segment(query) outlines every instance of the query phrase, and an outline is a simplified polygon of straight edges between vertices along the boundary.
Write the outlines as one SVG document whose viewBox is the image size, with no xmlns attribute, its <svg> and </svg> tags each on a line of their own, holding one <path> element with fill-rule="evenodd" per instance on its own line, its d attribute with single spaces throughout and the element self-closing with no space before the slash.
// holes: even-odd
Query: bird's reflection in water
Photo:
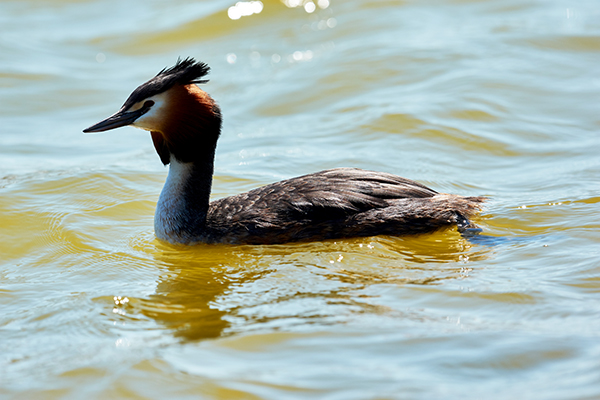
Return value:
<svg viewBox="0 0 600 400">
<path fill-rule="evenodd" d="M 138 311 L 160 323 L 181 340 L 199 340 L 242 332 L 303 329 L 308 324 L 327 324 L 338 323 L 356 313 L 380 313 L 390 311 L 373 303 L 365 291 L 371 286 L 379 284 L 416 284 L 425 285 L 438 284 L 444 280 L 466 278 L 470 270 L 469 263 L 486 257 L 490 249 L 474 246 L 454 231 L 408 238 L 381 237 L 269 246 L 232 246 L 204 245 L 188 247 L 164 247 L 155 257 L 166 269 L 160 277 L 155 294 L 140 301 Z"/>
<path fill-rule="evenodd" d="M 155 258 L 165 267 L 165 271 L 159 278 L 155 294 L 144 300 L 140 308 L 143 314 L 156 320 L 173 332 L 176 337 L 186 340 L 195 340 L 219 337 L 229 325 L 228 321 L 224 318 L 228 311 L 219 304 L 220 300 L 232 292 L 233 288 L 257 280 L 270 271 L 246 268 L 239 259 L 240 252 L 236 247 L 200 245 L 189 247 L 182 246 L 165 248 Z"/>
</svg>

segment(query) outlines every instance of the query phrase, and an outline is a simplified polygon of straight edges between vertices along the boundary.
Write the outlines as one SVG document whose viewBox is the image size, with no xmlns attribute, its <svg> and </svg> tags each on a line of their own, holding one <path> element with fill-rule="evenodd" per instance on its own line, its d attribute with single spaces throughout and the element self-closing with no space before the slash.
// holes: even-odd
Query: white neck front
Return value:
<svg viewBox="0 0 600 400">
<path fill-rule="evenodd" d="M 160 195 L 154 216 L 154 230 L 158 238 L 173 243 L 188 243 L 192 239 L 188 233 L 186 233 L 189 227 L 185 226 L 190 220 L 194 220 L 189 215 L 192 211 L 186 193 L 192 177 L 192 172 L 194 167 L 193 163 L 183 163 L 179 161 L 171 155 L 171 161 L 169 167 L 169 174 Z"/>
</svg>

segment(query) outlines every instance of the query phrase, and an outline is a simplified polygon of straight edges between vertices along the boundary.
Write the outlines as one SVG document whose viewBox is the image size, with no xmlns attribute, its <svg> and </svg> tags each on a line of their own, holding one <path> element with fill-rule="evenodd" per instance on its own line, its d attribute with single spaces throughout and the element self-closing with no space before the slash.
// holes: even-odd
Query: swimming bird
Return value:
<svg viewBox="0 0 600 400">
<path fill-rule="evenodd" d="M 368 171 L 354 168 L 339 168 L 326 170 L 274 183 L 243 193 L 210 202 L 210 197 L 217 141 L 220 135 L 222 118 L 220 109 L 213 99 L 196 85 L 208 82 L 205 78 L 210 69 L 205 63 L 188 58 L 179 61 L 172 67 L 163 69 L 154 77 L 134 90 L 115 114 L 88 128 L 84 132 L 100 132 L 128 125 L 150 131 L 154 146 L 163 164 L 169 166 L 168 176 L 157 203 L 154 222 L 155 234 L 159 239 L 175 244 L 218 243 L 245 244 L 269 244 L 381 235 L 403 235 L 424 233 L 455 225 L 461 232 L 479 229 L 467 219 L 479 210 L 484 197 L 468 197 L 439 193 L 417 182 L 388 173 Z"/>
</svg>

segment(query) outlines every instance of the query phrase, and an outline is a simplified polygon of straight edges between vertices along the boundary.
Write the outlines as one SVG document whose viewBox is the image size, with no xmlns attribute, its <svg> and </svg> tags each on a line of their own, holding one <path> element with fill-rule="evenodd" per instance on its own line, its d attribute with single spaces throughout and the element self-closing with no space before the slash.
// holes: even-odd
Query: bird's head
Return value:
<svg viewBox="0 0 600 400">
<path fill-rule="evenodd" d="M 182 162 L 190 162 L 195 161 L 214 154 L 221 127 L 221 114 L 219 108 L 211 97 L 195 85 L 209 81 L 201 78 L 207 75 L 210 69 L 205 63 L 195 61 L 192 57 L 177 61 L 175 66 L 163 69 L 154 77 L 134 90 L 122 106 L 115 114 L 84 130 L 84 133 L 101 132 L 129 125 L 151 132 L 155 147 L 164 165 L 168 164 L 172 155 Z"/>
</svg>

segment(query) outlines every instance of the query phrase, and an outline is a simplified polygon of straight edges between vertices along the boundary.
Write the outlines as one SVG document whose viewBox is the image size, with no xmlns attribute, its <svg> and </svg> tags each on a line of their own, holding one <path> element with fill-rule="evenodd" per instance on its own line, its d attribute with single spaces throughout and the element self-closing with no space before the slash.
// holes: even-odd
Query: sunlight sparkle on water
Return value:
<svg viewBox="0 0 600 400">
<path fill-rule="evenodd" d="M 263 9 L 263 3 L 260 1 L 251 1 L 247 2 L 238 2 L 233 6 L 229 7 L 228 11 L 228 15 L 230 19 L 235 20 L 239 19 L 243 16 L 249 16 L 255 14 L 259 14 Z"/>
<path fill-rule="evenodd" d="M 328 8 L 330 4 L 329 0 L 318 0 L 316 5 L 312 0 L 283 0 L 283 2 L 287 7 L 292 8 L 303 7 L 307 13 L 313 13 L 316 9 L 317 6 L 322 9 Z"/>
<path fill-rule="evenodd" d="M 313 53 L 310 49 L 306 51 L 296 51 L 288 57 L 291 62 L 295 61 L 299 62 L 300 61 L 310 61 L 313 57 Z"/>
<path fill-rule="evenodd" d="M 236 54 L 232 53 L 228 53 L 230 54 L 227 54 L 226 59 L 229 64 L 234 64 L 236 62 L 237 58 Z"/>
</svg>

